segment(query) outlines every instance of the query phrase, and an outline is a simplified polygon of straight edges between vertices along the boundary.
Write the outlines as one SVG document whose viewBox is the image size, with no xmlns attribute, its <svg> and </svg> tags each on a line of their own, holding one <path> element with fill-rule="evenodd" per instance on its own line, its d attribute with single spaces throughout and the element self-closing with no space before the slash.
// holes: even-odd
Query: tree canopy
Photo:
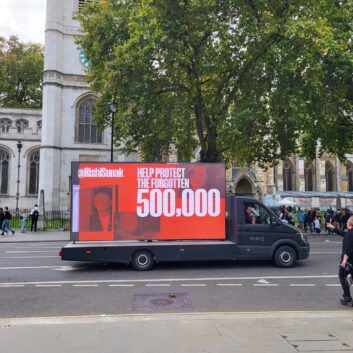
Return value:
<svg viewBox="0 0 353 353">
<path fill-rule="evenodd" d="M 81 23 L 83 35 L 77 40 L 92 64 L 88 69 L 87 79 L 92 89 L 100 94 L 95 117 L 102 127 L 110 124 L 108 104 L 113 95 L 118 105 L 115 130 L 116 143 L 128 153 L 139 148 L 145 160 L 153 160 L 161 153 L 175 147 L 180 161 L 189 161 L 197 145 L 201 148 L 200 160 L 210 162 L 223 161 L 243 164 L 256 162 L 263 167 L 296 152 L 313 160 L 318 144 L 321 150 L 336 154 L 343 160 L 345 153 L 353 151 L 352 92 L 353 52 L 353 0 L 288 1 L 282 0 L 101 0 L 86 5 L 78 17 Z"/>
<path fill-rule="evenodd" d="M 0 106 L 19 108 L 40 108 L 42 105 L 42 87 L 43 65 L 43 49 L 40 44 L 26 43 L 21 42 L 16 36 L 12 36 L 7 40 L 0 36 Z"/>
</svg>

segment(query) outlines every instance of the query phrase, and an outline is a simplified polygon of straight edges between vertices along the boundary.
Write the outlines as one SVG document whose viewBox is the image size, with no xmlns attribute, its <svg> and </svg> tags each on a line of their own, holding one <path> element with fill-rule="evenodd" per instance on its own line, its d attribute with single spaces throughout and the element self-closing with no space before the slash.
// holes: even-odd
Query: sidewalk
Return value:
<svg viewBox="0 0 353 353">
<path fill-rule="evenodd" d="M 9 242 L 7 243 L 20 242 L 46 242 L 65 241 L 70 242 L 70 231 L 41 231 L 33 232 L 27 231 L 26 233 L 22 233 L 18 230 L 15 230 L 15 234 L 9 233 L 9 235 L 0 236 L 0 243 Z"/>
<path fill-rule="evenodd" d="M 247 353 L 263 352 L 282 353 L 307 352 L 353 352 L 353 332 L 352 308 L 343 311 L 323 312 L 281 312 L 237 313 L 172 313 L 166 314 L 97 316 L 9 319 L 0 319 L 0 353 L 21 353 L 25 352 L 48 353 L 64 352 L 87 353 L 200 353 L 232 353 L 236 352 Z"/>
</svg>

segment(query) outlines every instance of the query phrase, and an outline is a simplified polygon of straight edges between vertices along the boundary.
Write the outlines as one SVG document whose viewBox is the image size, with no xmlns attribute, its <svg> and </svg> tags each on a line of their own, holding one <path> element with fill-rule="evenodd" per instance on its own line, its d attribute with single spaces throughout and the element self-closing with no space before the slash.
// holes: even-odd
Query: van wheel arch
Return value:
<svg viewBox="0 0 353 353">
<path fill-rule="evenodd" d="M 282 244 L 275 249 L 273 256 L 273 260 L 275 264 L 279 267 L 284 268 L 288 268 L 292 267 L 296 264 L 298 257 L 297 250 L 291 245 L 286 244 Z"/>
</svg>

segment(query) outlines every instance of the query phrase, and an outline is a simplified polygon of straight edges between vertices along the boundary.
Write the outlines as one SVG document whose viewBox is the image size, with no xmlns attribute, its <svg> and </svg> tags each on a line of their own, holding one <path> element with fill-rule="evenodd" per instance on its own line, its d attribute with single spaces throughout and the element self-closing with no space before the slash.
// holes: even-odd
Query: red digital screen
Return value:
<svg viewBox="0 0 353 353">
<path fill-rule="evenodd" d="M 92 240 L 96 241 L 125 240 L 148 240 L 225 239 L 225 169 L 223 164 L 188 163 L 149 164 L 145 163 L 85 163 L 73 162 L 72 175 L 72 239 L 82 241 Z"/>
</svg>

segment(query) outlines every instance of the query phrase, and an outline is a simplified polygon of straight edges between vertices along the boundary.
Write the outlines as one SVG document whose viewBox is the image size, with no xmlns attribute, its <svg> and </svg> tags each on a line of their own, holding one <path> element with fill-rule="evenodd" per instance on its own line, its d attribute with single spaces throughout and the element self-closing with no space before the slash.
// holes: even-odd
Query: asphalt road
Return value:
<svg viewBox="0 0 353 353">
<path fill-rule="evenodd" d="M 159 264 L 150 272 L 137 272 L 126 266 L 71 262 L 62 262 L 58 256 L 58 251 L 64 242 L 38 243 L 5 243 L 0 245 L 0 318 L 81 315 L 110 315 L 126 313 L 207 312 L 275 311 L 338 310 L 353 310 L 339 305 L 338 301 L 342 293 L 337 276 L 341 245 L 341 238 L 337 237 L 317 238 L 311 237 L 311 254 L 309 259 L 299 262 L 296 267 L 289 269 L 277 268 L 270 262 L 249 261 L 245 262 L 169 264 Z"/>
</svg>

